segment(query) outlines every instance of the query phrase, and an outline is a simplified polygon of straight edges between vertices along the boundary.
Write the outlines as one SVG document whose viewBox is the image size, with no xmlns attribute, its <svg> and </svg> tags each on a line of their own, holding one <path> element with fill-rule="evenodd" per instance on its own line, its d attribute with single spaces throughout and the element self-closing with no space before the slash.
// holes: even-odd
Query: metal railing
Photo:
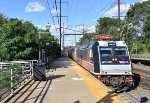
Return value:
<svg viewBox="0 0 150 103">
<path fill-rule="evenodd" d="M 133 58 L 146 59 L 150 59 L 150 54 L 131 54 L 131 60 Z"/>
<path fill-rule="evenodd" d="M 0 68 L 1 66 L 0 71 L 0 101 L 4 98 L 10 94 L 13 94 L 14 93 L 14 89 L 15 90 L 22 85 L 24 85 L 24 83 L 28 80 L 33 78 L 33 71 L 34 63 L 39 62 L 36 60 L 30 60 L 26 61 L 13 61 L 5 63 L 4 62 L 0 62 Z"/>
<path fill-rule="evenodd" d="M 0 70 L 4 69 L 11 66 L 13 64 L 9 62 L 0 62 Z"/>
</svg>

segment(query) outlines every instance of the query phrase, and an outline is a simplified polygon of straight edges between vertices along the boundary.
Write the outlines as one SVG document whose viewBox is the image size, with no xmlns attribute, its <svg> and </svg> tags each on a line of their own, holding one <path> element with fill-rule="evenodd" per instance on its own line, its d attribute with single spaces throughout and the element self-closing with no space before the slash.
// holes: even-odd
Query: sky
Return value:
<svg viewBox="0 0 150 103">
<path fill-rule="evenodd" d="M 64 34 L 82 33 L 83 29 L 90 33 L 95 31 L 95 27 L 97 19 L 101 17 L 113 17 L 117 16 L 117 0 L 62 0 L 62 26 L 63 24 L 65 28 L 69 28 L 68 29 L 64 29 Z M 20 19 L 24 21 L 30 21 L 36 26 L 39 28 L 45 29 L 46 24 L 48 23 L 52 26 L 50 32 L 54 35 L 59 38 L 59 25 L 60 21 L 59 21 L 57 16 L 59 16 L 60 0 L 0 0 L 0 13 L 4 14 L 7 17 L 12 18 L 16 18 Z M 130 7 L 130 5 L 135 4 L 133 3 L 138 2 L 147 1 L 145 0 L 120 0 L 121 4 L 120 6 L 121 10 L 121 16 L 125 16 L 125 15 L 127 11 Z M 70 46 L 75 45 L 75 36 L 65 36 L 65 46 Z M 76 36 L 76 41 L 79 41 L 79 38 L 83 36 Z M 76 31 L 68 30 L 69 29 L 77 30 Z"/>
</svg>

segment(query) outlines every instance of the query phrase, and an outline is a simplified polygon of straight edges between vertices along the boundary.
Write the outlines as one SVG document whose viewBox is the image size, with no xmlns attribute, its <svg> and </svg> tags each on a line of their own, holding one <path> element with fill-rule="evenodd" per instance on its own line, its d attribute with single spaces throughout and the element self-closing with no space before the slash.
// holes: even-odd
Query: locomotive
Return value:
<svg viewBox="0 0 150 103">
<path fill-rule="evenodd" d="M 128 90 L 132 85 L 133 87 L 133 77 L 131 61 L 127 45 L 126 45 L 125 41 L 112 41 L 112 36 L 98 36 L 98 40 L 89 42 L 88 44 L 81 46 L 69 49 L 68 52 L 68 56 L 70 57 L 87 70 L 91 73 L 102 82 L 107 85 L 108 85 L 112 86 L 114 90 Z"/>
</svg>

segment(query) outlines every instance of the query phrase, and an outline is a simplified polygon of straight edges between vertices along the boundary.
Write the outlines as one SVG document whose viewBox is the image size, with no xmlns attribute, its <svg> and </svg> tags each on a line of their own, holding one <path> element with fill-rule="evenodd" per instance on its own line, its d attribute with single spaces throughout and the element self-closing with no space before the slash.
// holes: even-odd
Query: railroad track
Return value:
<svg viewBox="0 0 150 103">
<path fill-rule="evenodd" d="M 131 94 L 127 92 L 123 92 L 121 93 L 117 93 L 125 100 L 129 102 L 127 103 L 141 103 L 141 99 L 140 101 L 138 98 Z"/>
<path fill-rule="evenodd" d="M 133 70 L 134 76 L 135 86 L 140 86 L 145 89 L 148 90 L 150 90 L 150 71 L 146 70 L 143 70 L 138 68 L 134 68 Z"/>
<path fill-rule="evenodd" d="M 138 99 L 135 95 L 130 93 L 131 92 L 121 91 L 113 91 L 117 94 L 129 103 L 146 103 L 141 101 L 143 100 Z M 112 91 L 113 89 L 111 86 L 108 86 Z"/>
<path fill-rule="evenodd" d="M 146 98 L 142 98 L 142 94 L 139 100 L 139 97 L 134 96 L 136 95 L 135 92 L 138 93 L 140 92 L 135 88 L 139 87 L 145 89 L 143 90 L 147 90 L 150 91 L 150 71 L 137 68 L 134 68 L 133 71 L 134 75 L 135 87 L 130 90 L 133 92 L 124 92 L 116 93 L 119 95 L 124 99 L 127 101 L 129 102 L 127 103 L 145 103 L 146 100 L 147 102 L 147 98 L 145 97 Z"/>
<path fill-rule="evenodd" d="M 133 71 L 134 74 L 139 74 L 141 78 L 144 78 L 150 80 L 150 70 L 145 70 L 137 68 L 134 68 Z"/>
<path fill-rule="evenodd" d="M 149 90 L 150 92 L 150 87 L 149 89 L 150 85 L 150 71 L 137 68 L 134 68 L 133 71 L 134 75 L 135 87 L 132 89 L 130 90 L 133 92 L 126 92 L 118 93 L 118 95 L 119 95 L 124 99 L 127 101 L 129 102 L 127 103 L 145 103 L 146 100 L 147 102 L 147 98 L 146 97 L 142 97 L 142 94 L 140 98 L 139 100 L 139 97 L 134 96 L 137 95 L 135 94 L 140 92 L 139 90 L 138 92 L 136 88 L 138 87 L 139 88 L 143 88 L 145 90 Z"/>
</svg>

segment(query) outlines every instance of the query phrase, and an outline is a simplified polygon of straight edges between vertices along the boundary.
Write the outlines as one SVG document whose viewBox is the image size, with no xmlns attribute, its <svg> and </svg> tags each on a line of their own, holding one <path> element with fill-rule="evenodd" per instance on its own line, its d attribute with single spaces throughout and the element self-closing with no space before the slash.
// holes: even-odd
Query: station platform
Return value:
<svg viewBox="0 0 150 103">
<path fill-rule="evenodd" d="M 150 59 L 142 58 L 131 58 L 132 62 L 137 63 L 139 62 L 144 64 L 148 64 L 149 66 L 150 62 Z"/>
<path fill-rule="evenodd" d="M 30 81 L 20 90 L 11 98 L 8 99 L 4 102 L 13 103 L 61 103 L 127 103 L 127 101 L 123 100 L 123 99 L 108 88 L 102 83 L 94 77 L 87 71 L 70 59 L 68 58 L 60 58 L 53 62 L 51 66 L 47 71 L 46 76 L 46 81 L 36 81 L 32 80 Z"/>
</svg>

